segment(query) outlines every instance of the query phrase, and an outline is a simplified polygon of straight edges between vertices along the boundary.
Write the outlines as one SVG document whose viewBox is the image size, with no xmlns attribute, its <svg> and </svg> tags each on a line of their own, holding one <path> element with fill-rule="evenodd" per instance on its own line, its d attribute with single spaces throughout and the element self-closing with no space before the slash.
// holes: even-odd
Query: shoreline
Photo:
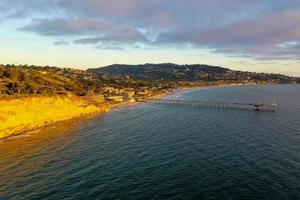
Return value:
<svg viewBox="0 0 300 200">
<path fill-rule="evenodd" d="M 12 134 L 4 137 L 0 138 L 0 142 L 1 141 L 9 140 L 10 138 L 14 138 L 19 136 L 28 134 L 42 131 L 42 130 L 56 125 L 62 123 L 67 122 L 78 121 L 86 121 L 84 120 L 95 118 L 103 114 L 108 113 L 113 110 L 119 109 L 121 108 L 134 106 L 147 102 L 147 100 L 151 99 L 155 99 L 164 98 L 177 93 L 193 91 L 193 90 L 197 90 L 211 88 L 219 88 L 223 87 L 251 85 L 257 85 L 255 84 L 224 84 L 222 85 L 201 86 L 191 87 L 186 87 L 173 90 L 174 91 L 160 92 L 151 96 L 146 98 L 145 101 L 141 102 L 123 102 L 111 105 L 109 105 L 109 109 L 105 112 L 99 110 L 99 112 L 88 113 L 81 116 L 79 116 L 73 117 L 69 119 L 61 120 L 51 123 L 38 127 L 18 132 Z M 100 110 L 100 105 L 99 108 Z"/>
<path fill-rule="evenodd" d="M 25 137 L 32 135 L 30 134 L 35 134 L 47 129 L 47 130 L 59 126 L 65 126 L 65 124 L 70 124 L 74 123 L 76 125 L 75 123 L 77 122 L 82 122 L 91 119 L 93 119 L 101 115 L 101 114 L 105 114 L 105 112 L 98 112 L 94 113 L 91 113 L 83 115 L 84 116 L 74 117 L 69 119 L 58 121 L 38 127 L 32 129 L 26 130 L 19 132 L 17 132 L 2 138 L 0 138 L 0 143 L 3 142 L 7 141 L 11 139 L 17 138 L 22 136 L 26 136 Z"/>
<path fill-rule="evenodd" d="M 0 99 L 0 139 L 4 139 L 18 135 L 26 133 L 30 131 L 54 124 L 58 122 L 65 121 L 73 119 L 80 118 L 107 112 L 108 110 L 107 105 L 96 105 L 89 102 L 79 97 L 75 96 L 40 96 L 38 97 L 35 96 L 31 97 L 15 98 L 11 97 L 8 99 Z"/>
</svg>

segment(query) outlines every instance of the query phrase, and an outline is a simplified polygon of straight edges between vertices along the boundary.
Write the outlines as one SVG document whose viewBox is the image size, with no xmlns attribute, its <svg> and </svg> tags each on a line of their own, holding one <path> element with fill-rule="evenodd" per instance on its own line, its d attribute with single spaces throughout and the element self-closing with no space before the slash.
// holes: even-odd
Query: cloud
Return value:
<svg viewBox="0 0 300 200">
<path fill-rule="evenodd" d="M 272 58 L 287 59 L 300 59 L 299 48 L 295 46 L 281 45 L 294 42 L 298 43 L 300 39 L 299 35 L 300 27 L 297 19 L 300 19 L 300 0 L 279 1 L 261 0 L 145 0 L 39 0 L 11 0 L 0 2 L 1 13 L 0 20 L 10 20 L 23 19 L 23 25 L 16 27 L 20 31 L 34 33 L 43 36 L 61 40 L 72 40 L 74 44 L 87 44 L 97 46 L 111 46 L 121 48 L 125 46 L 134 46 L 138 43 L 149 49 L 185 46 L 185 48 L 207 48 L 219 53 L 230 55 L 250 57 L 257 59 L 268 59 Z"/>
<path fill-rule="evenodd" d="M 96 46 L 96 48 L 104 50 L 117 50 L 121 51 L 119 50 L 124 50 L 124 48 L 120 47 L 121 46 L 115 43 L 106 43 L 104 44 L 100 44 Z"/>
<path fill-rule="evenodd" d="M 160 43 L 182 43 L 191 44 L 197 47 L 204 47 L 212 49 L 218 52 L 227 53 L 233 53 L 258 57 L 265 58 L 277 56 L 278 59 L 283 58 L 298 58 L 297 49 L 286 46 L 279 45 L 286 43 L 288 44 L 300 41 L 300 26 L 299 22 L 300 16 L 300 9 L 297 10 L 291 10 L 281 13 L 277 13 L 259 18 L 259 19 L 247 21 L 243 21 L 234 23 L 220 27 L 204 30 L 177 30 L 161 34 L 157 42 Z"/>
<path fill-rule="evenodd" d="M 143 1 L 137 0 L 109 0 L 111 1 L 103 0 L 85 0 L 84 2 L 81 0 L 61 0 L 56 3 L 60 6 L 60 7 L 65 8 L 66 11 L 71 13 L 76 12 L 74 13 L 81 14 L 87 16 L 87 15 L 98 16 L 126 16 L 131 15 L 138 10 L 140 6 L 139 7 L 140 2 L 144 2 Z"/>
<path fill-rule="evenodd" d="M 25 26 L 18 29 L 21 31 L 31 32 L 46 36 L 61 37 L 65 37 L 67 36 L 77 38 L 74 41 L 75 44 L 96 44 L 100 42 L 117 42 L 121 43 L 140 42 L 147 42 L 147 39 L 143 33 L 135 29 L 125 25 L 120 25 L 114 24 L 110 21 L 106 20 L 78 19 L 63 19 L 60 18 L 56 19 L 34 19 L 31 24 Z M 76 37 L 86 36 L 90 36 L 85 38 L 78 38 Z"/>
<path fill-rule="evenodd" d="M 58 40 L 54 42 L 54 45 L 69 45 L 69 42 L 64 40 Z"/>
</svg>

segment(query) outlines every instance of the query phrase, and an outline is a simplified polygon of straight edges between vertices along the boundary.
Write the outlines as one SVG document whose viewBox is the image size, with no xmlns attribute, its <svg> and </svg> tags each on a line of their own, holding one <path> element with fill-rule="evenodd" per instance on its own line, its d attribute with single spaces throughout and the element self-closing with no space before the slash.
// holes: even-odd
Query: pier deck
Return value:
<svg viewBox="0 0 300 200">
<path fill-rule="evenodd" d="M 184 100 L 164 99 L 151 99 L 147 101 L 149 102 L 158 104 L 175 105 L 181 106 L 198 107 L 216 108 L 221 109 L 234 109 L 245 110 L 260 111 L 271 112 L 275 112 L 277 106 L 275 103 L 271 104 L 251 103 L 239 103 L 223 102 L 219 102 L 190 100 Z"/>
</svg>

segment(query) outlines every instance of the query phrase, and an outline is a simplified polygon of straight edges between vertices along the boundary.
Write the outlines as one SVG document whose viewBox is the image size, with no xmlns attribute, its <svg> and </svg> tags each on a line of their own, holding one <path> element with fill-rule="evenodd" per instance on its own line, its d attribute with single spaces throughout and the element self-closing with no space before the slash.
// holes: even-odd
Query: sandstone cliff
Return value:
<svg viewBox="0 0 300 200">
<path fill-rule="evenodd" d="M 17 134 L 22 132 L 54 123 L 60 121 L 78 117 L 83 116 L 89 114 L 100 112 L 108 112 L 108 107 L 104 105 L 103 106 L 95 105 L 90 102 L 75 96 L 70 97 L 64 96 L 44 96 L 42 97 L 34 97 L 12 98 L 4 99 L 0 100 L 0 138 L 4 138 L 13 134 Z"/>
</svg>

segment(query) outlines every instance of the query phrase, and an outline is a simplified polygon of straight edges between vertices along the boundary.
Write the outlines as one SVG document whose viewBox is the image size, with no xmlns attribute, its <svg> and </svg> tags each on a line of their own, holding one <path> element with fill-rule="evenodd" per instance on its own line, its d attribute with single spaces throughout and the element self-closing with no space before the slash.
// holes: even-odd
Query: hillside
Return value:
<svg viewBox="0 0 300 200">
<path fill-rule="evenodd" d="M 54 70 L 50 68 L 44 67 L 45 68 L 32 66 L 33 67 L 17 66 L 0 66 L 0 94 L 7 94 L 11 95 L 16 94 L 43 94 L 64 93 L 67 91 L 73 92 L 75 94 L 79 95 L 84 93 L 84 89 L 83 84 L 78 81 L 71 79 L 67 77 L 56 74 Z"/>
<path fill-rule="evenodd" d="M 205 65 L 179 65 L 168 63 L 166 64 L 123 65 L 113 65 L 101 68 L 83 70 L 67 68 L 31 66 L 0 65 L 0 94 L 10 95 L 27 94 L 74 94 L 78 96 L 84 96 L 88 94 L 107 94 L 107 89 L 111 88 L 118 89 L 133 89 L 137 92 L 139 91 L 143 92 L 146 88 L 149 90 L 157 90 L 180 87 L 202 86 L 235 83 L 300 83 L 300 78 L 289 77 L 284 75 L 246 72 L 238 71 L 234 71 L 227 68 Z"/>
<path fill-rule="evenodd" d="M 125 77 L 110 75 L 106 75 L 97 73 L 93 73 L 83 70 L 67 68 L 48 67 L 32 66 L 22 66 L 4 65 L 0 65 L 0 94 L 10 95 L 23 94 L 64 94 L 71 93 L 79 96 L 83 96 L 89 93 L 103 93 L 104 88 L 110 87 L 122 89 L 125 88 L 133 88 L 137 90 L 142 87 L 153 87 L 158 84 L 152 80 L 132 80 Z M 167 83 L 164 84 L 168 87 Z"/>
<path fill-rule="evenodd" d="M 193 82 L 198 81 L 205 81 L 207 82 L 218 81 L 247 82 L 247 81 L 252 82 L 264 81 L 268 82 L 289 83 L 297 82 L 300 83 L 300 79 L 278 74 L 273 74 L 259 73 L 236 71 L 216 66 L 202 65 L 198 64 L 190 65 L 180 65 L 169 63 L 163 64 L 154 64 L 132 65 L 122 65 L 118 64 L 112 65 L 105 67 L 92 69 L 88 69 L 89 72 L 108 74 L 115 75 L 124 76 L 128 76 L 132 78 L 141 79 L 159 80 L 174 81 L 189 81 Z"/>
</svg>

